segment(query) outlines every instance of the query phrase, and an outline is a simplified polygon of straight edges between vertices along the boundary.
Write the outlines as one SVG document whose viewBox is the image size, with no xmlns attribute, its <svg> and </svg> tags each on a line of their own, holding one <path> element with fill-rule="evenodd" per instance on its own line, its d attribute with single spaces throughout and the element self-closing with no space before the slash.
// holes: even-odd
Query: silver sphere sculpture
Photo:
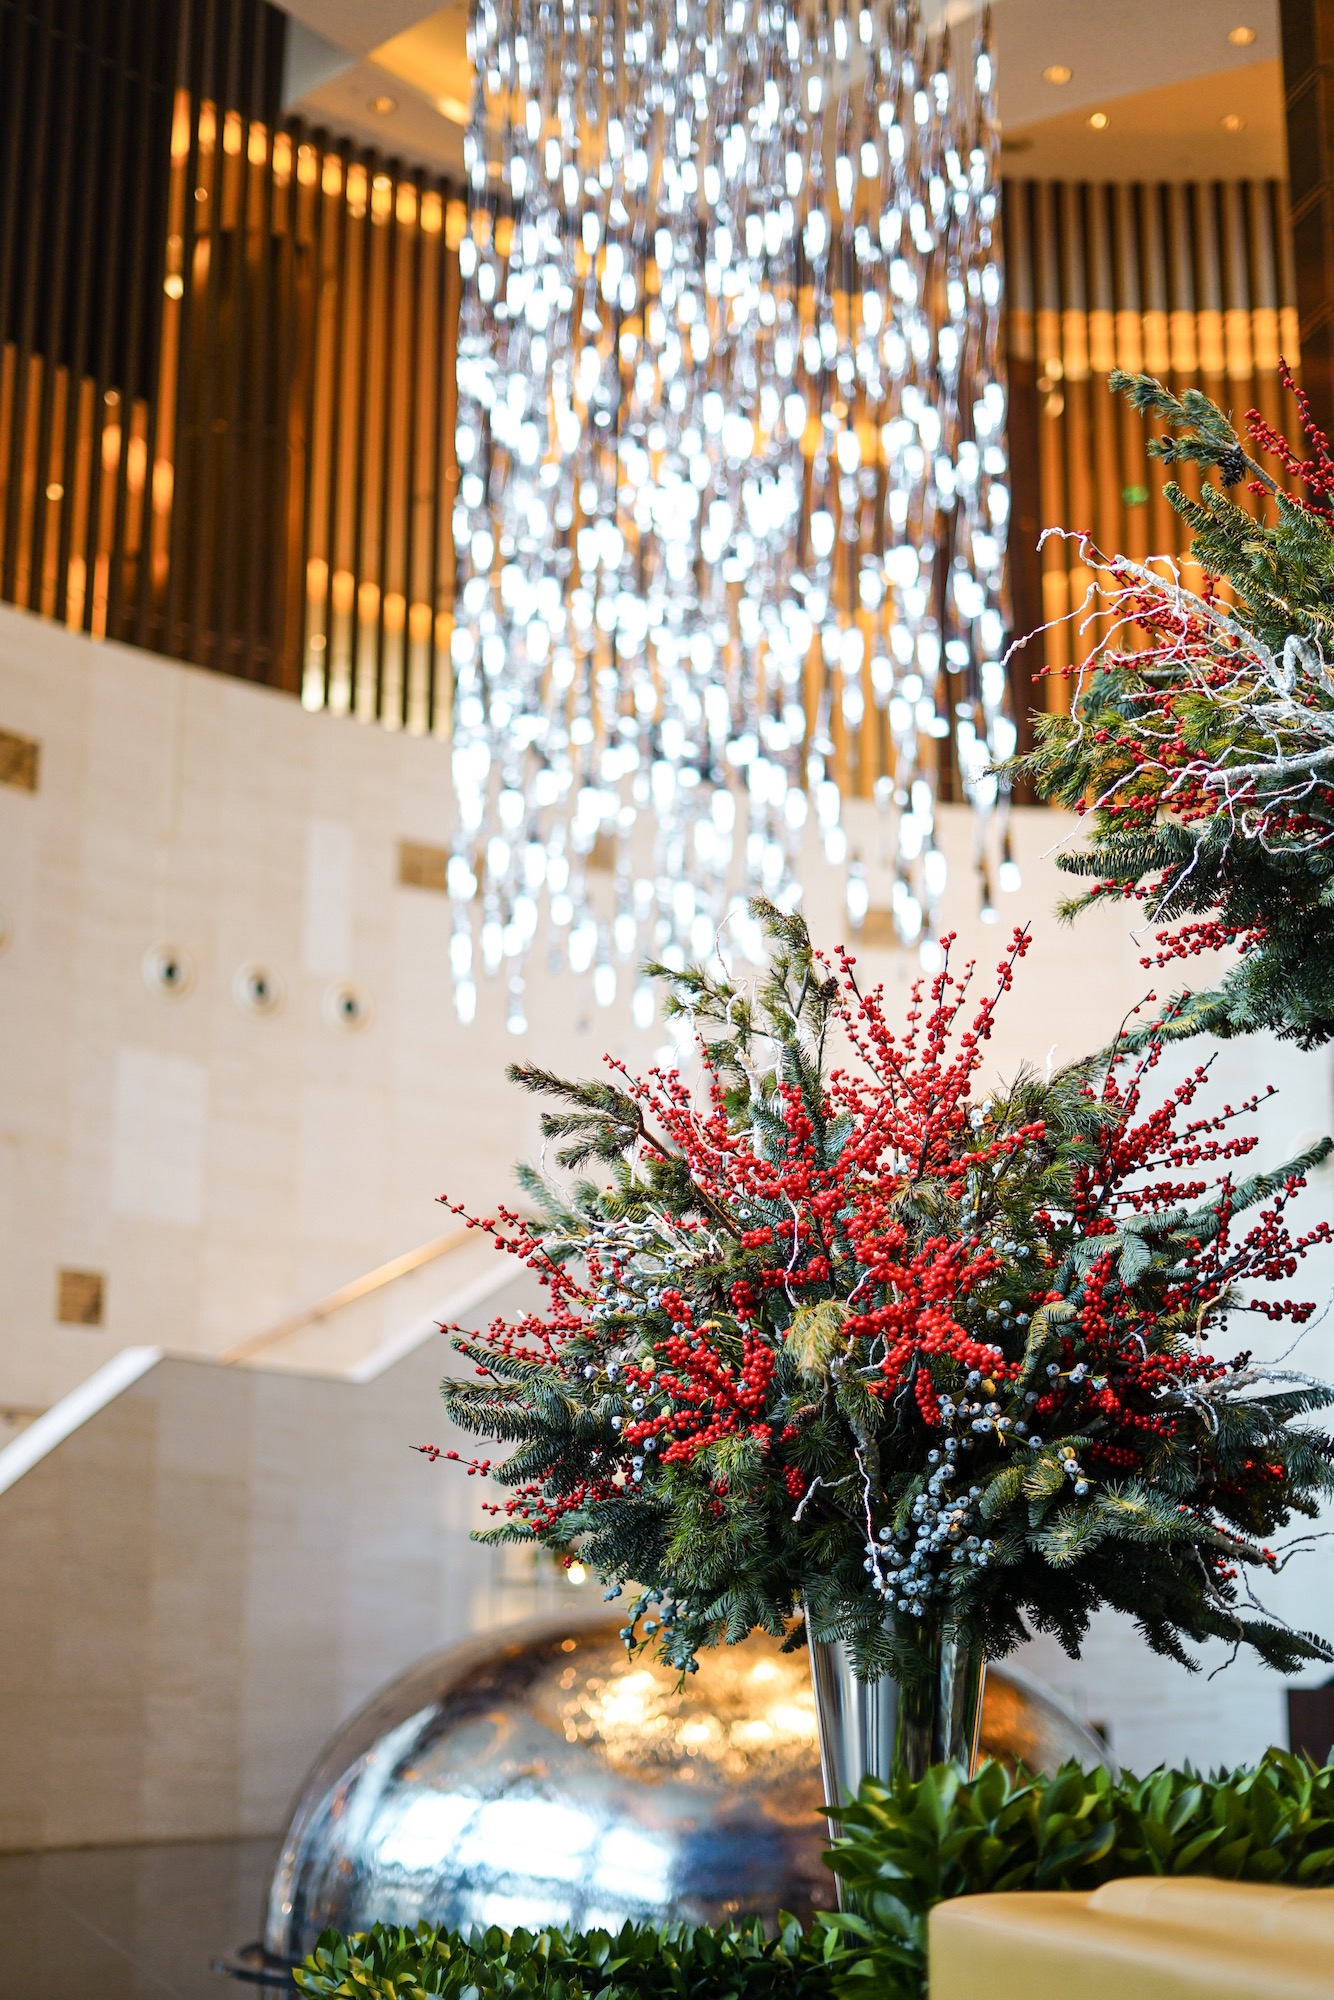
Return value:
<svg viewBox="0 0 1334 2000">
<path fill-rule="evenodd" d="M 780 1909 L 802 1917 L 832 1904 L 814 1702 L 806 1652 L 785 1653 L 765 1637 L 708 1652 L 683 1689 L 672 1672 L 644 1657 L 630 1661 L 613 1622 L 580 1625 L 564 1620 L 501 1630 L 435 1654 L 383 1689 L 331 1741 L 305 1783 L 272 1877 L 264 1944 L 275 1955 L 304 1956 L 325 1927 L 363 1931 L 377 1921 L 408 1925 L 617 1928 L 626 1920 L 717 1922 L 756 1914 L 772 1925 Z M 996 1666 L 987 1677 L 982 1752 L 1040 1771 L 1074 1758 L 1088 1766 L 1108 1761 L 1104 1747 L 1058 1700 L 1011 1669 Z"/>
</svg>

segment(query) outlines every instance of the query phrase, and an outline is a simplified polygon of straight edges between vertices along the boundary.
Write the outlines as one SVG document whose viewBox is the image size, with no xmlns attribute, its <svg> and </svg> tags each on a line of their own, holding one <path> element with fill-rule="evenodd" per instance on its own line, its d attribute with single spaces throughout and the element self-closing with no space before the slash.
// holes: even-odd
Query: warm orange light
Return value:
<svg viewBox="0 0 1334 2000">
<path fill-rule="evenodd" d="M 396 200 L 396 215 L 399 223 L 406 226 L 414 224 L 417 219 L 417 198 L 415 189 L 409 184 L 405 183 L 398 188 Z"/>
<path fill-rule="evenodd" d="M 1087 121 L 1090 128 L 1101 131 L 1106 129 L 1109 124 L 1109 115 L 1101 111 L 1092 112 Z"/>
<path fill-rule="evenodd" d="M 57 502 L 64 498 L 64 488 L 61 483 L 52 481 L 46 488 L 46 497 L 48 501 Z"/>
<path fill-rule="evenodd" d="M 1242 116 L 1236 113 L 1228 113 L 1220 121 L 1222 129 L 1230 133 L 1237 133 L 1245 129 L 1246 121 Z"/>
<path fill-rule="evenodd" d="M 307 596 L 311 602 L 321 602 L 324 598 L 328 587 L 329 577 L 329 569 L 326 561 L 319 557 L 312 557 L 307 563 Z"/>
<path fill-rule="evenodd" d="M 322 174 L 322 188 L 325 195 L 336 196 L 341 193 L 343 184 L 342 166 L 340 160 L 336 155 L 330 154 L 325 157 Z"/>
<path fill-rule="evenodd" d="M 335 615 L 344 616 L 351 611 L 355 594 L 355 579 L 349 570 L 339 570 L 334 572 L 331 581 L 331 605 Z"/>
<path fill-rule="evenodd" d="M 449 96 L 444 96 L 437 100 L 438 109 L 444 117 L 455 123 L 467 124 L 469 116 L 469 106 L 460 99 Z"/>
<path fill-rule="evenodd" d="M 1072 73 L 1071 69 L 1063 64 L 1057 63 L 1047 66 L 1042 72 L 1042 79 L 1053 85 L 1065 85 L 1071 81 Z"/>
<path fill-rule="evenodd" d="M 170 508 L 174 490 L 174 469 L 170 460 L 159 459 L 154 463 L 152 482 L 152 506 L 157 513 L 166 513 Z"/>
<path fill-rule="evenodd" d="M 407 611 L 406 600 L 402 594 L 395 592 L 386 593 L 383 602 L 383 623 L 386 634 L 397 634 L 403 630 Z"/>
<path fill-rule="evenodd" d="M 191 103 L 189 91 L 177 90 L 173 104 L 173 116 L 170 147 L 172 162 L 179 164 L 188 157 L 191 134 Z"/>
<path fill-rule="evenodd" d="M 1240 25 L 1235 27 L 1228 32 L 1227 39 L 1230 44 L 1237 47 L 1251 46 L 1257 40 L 1257 32 L 1252 26 Z"/>
<path fill-rule="evenodd" d="M 230 156 L 239 156 L 242 149 L 242 120 L 237 112 L 230 112 L 225 115 L 223 130 L 223 151 Z"/>
<path fill-rule="evenodd" d="M 256 123 L 251 126 L 248 139 L 247 153 L 250 164 L 259 166 L 265 164 L 268 157 L 268 137 L 266 127 Z"/>
<path fill-rule="evenodd" d="M 379 116 L 388 116 L 397 110 L 397 100 L 386 94 L 379 94 L 370 100 L 369 107 L 372 112 Z"/>
<path fill-rule="evenodd" d="M 164 279 L 164 292 L 169 299 L 176 301 L 183 297 L 184 283 L 182 276 L 178 273 L 171 273 Z"/>
<path fill-rule="evenodd" d="M 438 193 L 428 192 L 422 195 L 420 214 L 420 227 L 425 234 L 435 234 L 440 232 L 444 218 L 444 206 Z"/>
</svg>

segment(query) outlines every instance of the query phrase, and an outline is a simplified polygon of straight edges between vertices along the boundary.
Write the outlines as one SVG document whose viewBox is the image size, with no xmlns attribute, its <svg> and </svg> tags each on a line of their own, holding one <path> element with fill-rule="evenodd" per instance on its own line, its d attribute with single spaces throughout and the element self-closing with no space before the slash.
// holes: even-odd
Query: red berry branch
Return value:
<svg viewBox="0 0 1334 2000">
<path fill-rule="evenodd" d="M 1208 1345 L 1241 1312 L 1302 1325 L 1313 1304 L 1276 1295 L 1329 1224 L 1294 1233 L 1286 1216 L 1322 1146 L 1273 1175 L 1237 1176 L 1257 1142 L 1245 1125 L 1261 1098 L 1209 1110 L 1207 1064 L 1159 1089 L 1160 1040 L 987 1091 L 980 1074 L 996 1013 L 1029 946 L 1018 931 L 989 991 L 972 998 L 973 969 L 946 964 L 893 1022 L 882 989 L 862 990 L 852 956 L 815 952 L 798 920 L 767 911 L 775 963 L 754 994 L 696 970 L 672 978 L 697 1027 L 698 1075 L 606 1065 L 611 1082 L 578 1085 L 524 1073 L 567 1105 L 543 1121 L 569 1163 L 604 1159 L 604 1183 L 567 1192 L 528 1176 L 540 1223 L 503 1211 L 476 1224 L 529 1271 L 546 1302 L 453 1342 L 475 1375 L 445 1384 L 448 1410 L 467 1429 L 513 1447 L 504 1462 L 462 1461 L 507 1488 L 494 1536 L 540 1540 L 593 1566 L 611 1588 L 640 1587 L 626 1631 L 688 1667 L 698 1645 L 761 1625 L 783 1633 L 799 1608 L 856 1636 L 869 1662 L 946 1618 L 972 1625 L 1000 1651 L 1035 1621 L 1075 1644 L 1097 1602 L 1132 1610 L 1156 1646 L 1179 1653 L 1184 1638 L 1246 1637 L 1275 1660 L 1308 1657 L 1307 1642 L 1240 1608 L 1237 1571 L 1271 1563 L 1267 1538 L 1329 1485 L 1330 1445 L 1298 1421 L 1326 1397 L 1317 1384 L 1264 1376 L 1247 1353 L 1216 1359 Z"/>
</svg>

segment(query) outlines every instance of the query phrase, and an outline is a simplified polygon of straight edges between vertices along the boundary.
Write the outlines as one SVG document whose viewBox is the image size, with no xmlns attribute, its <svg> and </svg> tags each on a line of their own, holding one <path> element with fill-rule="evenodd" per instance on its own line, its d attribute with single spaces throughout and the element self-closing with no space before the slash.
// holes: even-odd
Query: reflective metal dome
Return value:
<svg viewBox="0 0 1334 2000">
<path fill-rule="evenodd" d="M 789 1910 L 802 1917 L 830 1899 L 814 1704 L 806 1652 L 783 1654 L 764 1637 L 701 1655 L 699 1672 L 678 1692 L 675 1674 L 645 1659 L 628 1661 L 614 1621 L 582 1626 L 548 1622 L 496 1632 L 436 1654 L 381 1691 L 333 1739 L 307 1781 L 282 1848 L 271 1886 L 265 1943 L 274 1954 L 305 1954 L 326 1925 L 353 1932 L 380 1920 L 406 1924 L 619 1926 L 626 1918 L 708 1921 Z M 1011 1669 L 996 1666 L 987 1676 L 982 1752 L 1044 1770 L 1073 1757 L 1088 1766 L 1107 1761 L 1105 1749 L 1055 1698 Z"/>
</svg>

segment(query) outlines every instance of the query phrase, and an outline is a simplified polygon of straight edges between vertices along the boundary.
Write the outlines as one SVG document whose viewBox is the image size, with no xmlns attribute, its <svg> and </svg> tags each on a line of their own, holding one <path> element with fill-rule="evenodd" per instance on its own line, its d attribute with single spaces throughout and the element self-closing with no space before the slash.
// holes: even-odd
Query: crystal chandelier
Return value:
<svg viewBox="0 0 1334 2000">
<path fill-rule="evenodd" d="M 469 44 L 475 71 L 458 363 L 453 769 L 458 819 L 450 866 L 456 1006 L 472 1018 L 479 972 L 507 977 L 509 1026 L 525 1027 L 524 967 L 542 932 L 553 962 L 590 974 L 601 1004 L 646 953 L 676 966 L 710 951 L 721 925 L 743 953 L 754 953 L 746 897 L 795 901 L 801 843 L 814 837 L 845 878 L 852 929 L 867 912 L 868 879 L 840 821 L 843 792 L 873 796 L 881 810 L 897 935 L 930 965 L 945 863 L 934 838 L 937 777 L 945 770 L 983 819 L 1000 803 L 987 765 L 1010 750 L 1000 595 L 1008 498 L 998 340 L 1001 281 L 992 60 L 985 18 L 956 62 L 947 31 L 929 38 L 905 0 L 842 11 L 838 0 L 794 12 L 776 0 L 474 0 Z M 641 981 L 632 1002 L 639 1025 L 652 1023 L 652 991 Z"/>
</svg>

